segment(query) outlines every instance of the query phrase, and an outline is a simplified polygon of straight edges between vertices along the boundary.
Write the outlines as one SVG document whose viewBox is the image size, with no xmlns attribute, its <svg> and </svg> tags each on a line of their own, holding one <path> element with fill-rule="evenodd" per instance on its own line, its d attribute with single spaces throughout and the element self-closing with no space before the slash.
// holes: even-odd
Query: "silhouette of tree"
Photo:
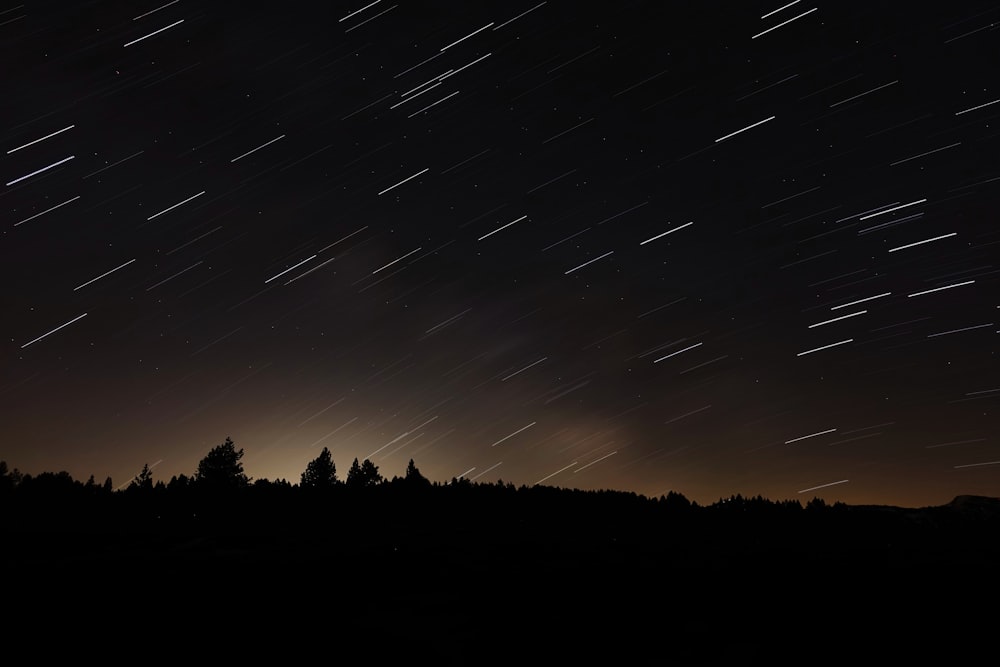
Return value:
<svg viewBox="0 0 1000 667">
<path fill-rule="evenodd" d="M 415 465 L 414 461 L 411 457 L 407 466 L 404 479 L 411 483 L 425 485 L 430 483 L 420 472 Z"/>
<path fill-rule="evenodd" d="M 331 488 L 337 484 L 336 468 L 330 452 L 325 446 L 318 457 L 310 461 L 301 476 L 301 486 L 309 488 Z"/>
<path fill-rule="evenodd" d="M 663 500 L 664 503 L 667 508 L 675 510 L 685 510 L 691 508 L 691 502 L 684 496 L 680 493 L 670 490 Z"/>
<path fill-rule="evenodd" d="M 243 448 L 237 450 L 231 438 L 227 437 L 224 443 L 211 449 L 205 457 L 199 462 L 194 478 L 195 482 L 201 487 L 215 491 L 228 490 L 249 487 L 250 480 L 244 472 L 241 460 L 244 454 Z"/>
<path fill-rule="evenodd" d="M 821 511 L 827 509 L 828 507 L 826 503 L 822 498 L 818 497 L 813 497 L 807 504 L 805 509 L 813 511 Z"/>
<path fill-rule="evenodd" d="M 361 474 L 361 470 L 358 458 L 355 458 L 352 463 L 347 475 L 346 481 L 346 485 L 353 488 L 360 485 Z"/>
<path fill-rule="evenodd" d="M 14 482 L 13 477 L 9 474 L 7 462 L 0 459 L 0 492 L 8 492 L 13 490 L 14 486 Z"/>
<path fill-rule="evenodd" d="M 379 471 L 377 466 L 369 459 L 365 459 L 361 465 L 362 476 L 365 481 L 365 486 L 376 486 L 384 482 L 384 480 Z"/>
<path fill-rule="evenodd" d="M 128 488 L 130 490 L 149 490 L 153 488 L 152 472 L 147 462 L 143 467 L 139 474 L 134 477 Z"/>
<path fill-rule="evenodd" d="M 424 477 L 416 466 L 412 458 L 410 459 L 403 478 L 394 478 L 394 482 L 398 479 L 399 484 L 404 488 L 412 490 L 421 490 L 430 488 L 432 486 L 431 481 Z"/>
<path fill-rule="evenodd" d="M 183 474 L 173 476 L 167 484 L 167 489 L 172 491 L 180 489 L 186 488 L 190 485 L 191 481 L 189 477 L 182 473 Z"/>
<path fill-rule="evenodd" d="M 271 480 L 264 478 L 254 480 L 252 487 L 259 490 L 270 491 L 277 489 L 285 491 L 294 487 L 286 480 L 282 478 Z"/>
<path fill-rule="evenodd" d="M 86 497 L 91 498 L 104 498 L 111 494 L 112 490 L 109 481 L 106 486 L 104 485 L 99 485 L 96 481 L 95 475 L 91 474 L 83 487 Z"/>
<path fill-rule="evenodd" d="M 61 471 L 57 473 L 49 472 L 43 472 L 35 476 L 25 474 L 19 486 L 32 497 L 37 499 L 41 502 L 52 502 L 64 500 L 72 497 L 77 488 L 82 488 L 82 484 L 73 479 L 67 471 Z"/>
<path fill-rule="evenodd" d="M 8 472 L 8 469 L 6 461 L 0 461 L 0 470 L 3 470 L 0 474 L 0 485 L 12 489 L 18 487 L 23 481 L 25 476 L 16 467 Z"/>
<path fill-rule="evenodd" d="M 376 486 L 380 484 L 384 481 L 376 465 L 368 459 L 359 465 L 358 459 L 355 458 L 348 473 L 346 481 L 347 486 L 351 488 L 368 488 Z"/>
<path fill-rule="evenodd" d="M 448 485 L 449 486 L 459 488 L 471 488 L 474 484 L 465 476 L 458 478 L 453 477 Z"/>
</svg>

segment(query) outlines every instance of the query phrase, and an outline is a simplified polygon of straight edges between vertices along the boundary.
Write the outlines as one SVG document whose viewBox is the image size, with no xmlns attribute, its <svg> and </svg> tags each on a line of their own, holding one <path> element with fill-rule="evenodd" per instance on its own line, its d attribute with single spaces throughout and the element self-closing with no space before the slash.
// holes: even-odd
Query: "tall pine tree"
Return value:
<svg viewBox="0 0 1000 667">
<path fill-rule="evenodd" d="M 339 483 L 336 474 L 336 468 L 331 453 L 325 446 L 318 457 L 310 461 L 301 476 L 301 486 L 309 488 L 331 488 Z"/>
<path fill-rule="evenodd" d="M 194 479 L 197 484 L 203 488 L 215 491 L 221 491 L 248 487 L 250 481 L 243 469 L 242 458 L 245 452 L 242 448 L 237 450 L 231 438 L 227 437 L 224 443 L 210 450 L 206 456 L 199 462 Z"/>
</svg>

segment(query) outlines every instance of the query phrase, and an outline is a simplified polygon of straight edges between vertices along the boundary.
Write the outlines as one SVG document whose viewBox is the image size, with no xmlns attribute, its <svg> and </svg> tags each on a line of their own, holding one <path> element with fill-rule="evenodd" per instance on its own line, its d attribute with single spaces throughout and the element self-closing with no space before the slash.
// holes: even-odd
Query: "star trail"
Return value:
<svg viewBox="0 0 1000 667">
<path fill-rule="evenodd" d="M 153 461 L 157 480 L 192 471 L 206 451 L 231 435 L 251 477 L 297 481 L 307 462 L 328 446 L 341 474 L 355 457 L 372 459 L 386 475 L 401 474 L 412 457 L 426 477 L 622 490 L 656 496 L 674 490 L 704 504 L 735 493 L 781 499 L 808 493 L 833 501 L 921 506 L 1000 489 L 998 418 L 1000 111 L 995 56 L 1000 8 L 994 3 L 531 2 L 99 2 L 30 2 L 0 8 L 0 210 L 4 347 L 0 350 L 1 458 L 26 473 L 66 470 L 78 479 L 112 477 L 117 487 Z"/>
</svg>

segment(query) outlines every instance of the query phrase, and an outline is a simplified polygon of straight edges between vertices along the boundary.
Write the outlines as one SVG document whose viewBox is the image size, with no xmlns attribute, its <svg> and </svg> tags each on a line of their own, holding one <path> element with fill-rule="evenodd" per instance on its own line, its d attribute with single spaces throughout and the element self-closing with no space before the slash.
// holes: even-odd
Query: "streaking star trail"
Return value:
<svg viewBox="0 0 1000 667">
<path fill-rule="evenodd" d="M 5 185 L 0 191 L 4 345 L 0 352 L 4 460 L 13 469 L 130 481 L 149 463 L 157 481 L 191 473 L 207 450 L 232 436 L 250 477 L 294 481 L 325 446 L 343 474 L 354 459 L 376 459 L 386 477 L 403 473 L 411 457 L 429 479 L 619 489 L 654 495 L 671 488 L 704 505 L 734 494 L 782 499 L 808 495 L 855 504 L 937 505 L 963 494 L 995 495 L 1000 479 L 998 329 L 1000 80 L 993 62 L 998 7 L 986 1 L 934 4 L 767 2 L 635 2 L 607 6 L 551 1 L 455 3 L 437 0 L 230 5 L 182 0 L 76 5 L 46 1 L 16 6 L 0 24 L 0 153 Z"/>
</svg>

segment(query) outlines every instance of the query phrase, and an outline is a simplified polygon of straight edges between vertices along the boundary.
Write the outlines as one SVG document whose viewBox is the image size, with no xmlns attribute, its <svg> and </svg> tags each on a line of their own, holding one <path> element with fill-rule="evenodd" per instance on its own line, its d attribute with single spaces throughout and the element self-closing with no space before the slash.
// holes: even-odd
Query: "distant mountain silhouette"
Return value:
<svg viewBox="0 0 1000 667">
<path fill-rule="evenodd" d="M 984 518 L 995 518 L 1000 517 L 1000 498 L 992 497 L 969 495 L 961 495 L 956 497 L 946 506 L 961 512 L 971 513 Z"/>
</svg>

